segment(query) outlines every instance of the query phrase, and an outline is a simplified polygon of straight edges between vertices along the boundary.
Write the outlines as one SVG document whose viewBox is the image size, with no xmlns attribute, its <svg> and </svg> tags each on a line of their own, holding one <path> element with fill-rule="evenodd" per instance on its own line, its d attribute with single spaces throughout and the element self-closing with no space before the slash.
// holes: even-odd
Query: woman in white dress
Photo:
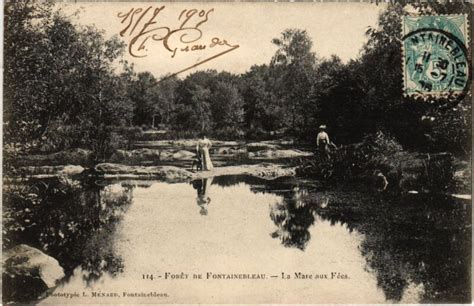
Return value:
<svg viewBox="0 0 474 306">
<path fill-rule="evenodd" d="M 208 171 L 213 170 L 213 165 L 210 156 L 209 150 L 212 146 L 212 144 L 210 140 L 204 135 L 202 139 L 198 141 L 198 147 L 201 153 L 202 165 L 202 170 L 204 171 Z"/>
</svg>

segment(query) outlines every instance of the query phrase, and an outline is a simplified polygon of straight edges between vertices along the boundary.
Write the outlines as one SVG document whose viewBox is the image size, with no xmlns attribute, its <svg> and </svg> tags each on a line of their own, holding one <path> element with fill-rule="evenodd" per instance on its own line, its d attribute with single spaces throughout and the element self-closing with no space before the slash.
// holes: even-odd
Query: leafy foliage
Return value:
<svg viewBox="0 0 474 306">
<path fill-rule="evenodd" d="M 467 154 L 470 150 L 470 95 L 454 107 L 448 100 L 427 103 L 404 97 L 402 93 L 400 18 L 409 10 L 413 13 L 465 13 L 471 16 L 470 7 L 462 3 L 414 3 L 410 5 L 406 1 L 391 2 L 380 16 L 378 26 L 366 29 L 367 40 L 358 59 L 344 63 L 336 56 L 321 59 L 312 51 L 313 43 L 305 30 L 297 29 L 285 29 L 279 37 L 272 40 L 277 49 L 267 65 L 252 66 L 247 73 L 240 75 L 210 70 L 194 72 L 183 79 L 166 76 L 159 78 L 148 72 L 135 73 L 133 66 L 122 60 L 123 45 L 117 38 L 105 39 L 102 32 L 92 27 L 76 27 L 49 3 L 21 2 L 8 2 L 5 8 L 5 85 L 4 110 L 5 156 L 24 154 L 37 150 L 55 151 L 77 147 L 92 149 L 96 160 L 104 159 L 117 147 L 130 146 L 128 139 L 136 139 L 137 135 L 120 135 L 114 132 L 130 126 L 171 130 L 173 135 L 194 136 L 204 132 L 220 138 L 266 138 L 272 135 L 285 135 L 313 142 L 319 125 L 326 124 L 331 139 L 338 144 L 358 143 L 367 135 L 383 131 L 388 133 L 407 149 L 428 152 L 444 150 L 459 154 Z M 122 67 L 121 72 L 114 71 L 119 61 Z"/>
<path fill-rule="evenodd" d="M 98 159 L 106 150 L 100 149 L 107 145 L 108 131 L 105 126 L 117 124 L 131 112 L 124 90 L 123 79 L 114 72 L 114 63 L 121 56 L 124 46 L 116 37 L 106 40 L 103 32 L 89 26 L 83 27 L 75 26 L 59 12 L 53 12 L 52 5 L 27 1 L 20 2 L 8 2 L 5 7 L 5 63 L 4 128 L 6 141 L 12 149 L 12 154 L 28 153 L 54 134 L 51 129 L 57 127 L 58 121 L 62 125 L 73 125 L 87 131 L 91 141 L 88 147 L 99 148 Z M 78 140 L 72 138 L 71 143 Z"/>
</svg>

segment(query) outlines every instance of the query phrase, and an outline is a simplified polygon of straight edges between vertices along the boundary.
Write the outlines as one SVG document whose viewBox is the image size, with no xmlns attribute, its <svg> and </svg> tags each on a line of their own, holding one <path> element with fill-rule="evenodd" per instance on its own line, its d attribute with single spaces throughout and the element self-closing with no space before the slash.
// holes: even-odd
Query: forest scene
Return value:
<svg viewBox="0 0 474 306">
<path fill-rule="evenodd" d="M 246 234 L 246 217 L 263 230 L 260 219 L 248 212 L 261 213 L 260 208 L 247 207 L 238 213 L 230 206 L 253 201 L 265 207 L 265 218 L 271 226 L 262 245 L 278 241 L 282 248 L 313 254 L 317 225 L 330 229 L 322 244 L 339 234 L 339 225 L 354 244 L 359 243 L 358 253 L 367 267 L 364 272 L 373 271 L 375 286 L 384 292 L 379 300 L 375 292 L 373 302 L 414 302 L 414 303 L 470 302 L 471 216 L 472 95 L 467 91 L 454 96 L 420 98 L 403 94 L 402 16 L 464 14 L 471 21 L 473 6 L 463 1 L 443 2 L 390 1 L 384 4 L 375 26 L 369 26 L 365 30 L 366 41 L 356 57 L 345 62 L 338 55 L 322 56 L 313 50 L 319 43 L 304 28 L 287 27 L 283 32 L 276 31 L 270 43 L 277 51 L 263 64 L 254 64 L 242 73 L 202 68 L 185 75 L 156 74 L 139 70 L 125 57 L 128 45 L 118 35 L 110 37 L 94 25 L 77 25 L 71 18 L 86 12 L 65 14 L 54 1 L 7 1 L 4 6 L 4 70 L 3 70 L 3 303 L 31 303 L 38 300 L 48 299 L 56 291 L 80 283 L 89 290 L 106 278 L 110 285 L 128 273 L 128 265 L 145 269 L 133 260 L 130 249 L 143 247 L 141 235 L 172 247 L 156 249 L 163 262 L 174 263 L 167 251 L 175 246 L 162 236 L 174 219 L 200 233 L 204 226 L 167 203 L 176 201 L 201 219 L 215 214 L 219 204 L 227 209 L 223 220 L 235 216 Z M 328 148 L 323 154 L 319 146 L 319 133 L 324 130 L 329 135 Z M 163 198 L 165 210 L 149 209 Z M 178 238 L 198 249 L 204 246 Z M 361 242 L 354 238 L 353 231 L 361 235 Z M 32 290 L 18 290 L 28 285 Z M 213 302 L 229 301 L 209 298 Z M 183 200 L 172 197 L 183 194 Z M 129 246 L 123 240 L 133 240 Z"/>
<path fill-rule="evenodd" d="M 157 83 L 163 76 L 144 72 L 135 72 L 131 64 L 123 62 L 119 73 L 113 63 L 121 60 L 126 46 L 117 38 L 106 39 L 99 29 L 92 27 L 77 28 L 72 25 L 68 18 L 53 10 L 53 5 L 40 5 L 28 1 L 7 3 L 5 10 L 5 101 L 4 105 L 5 157 L 82 148 L 92 150 L 97 161 L 107 159 L 114 149 L 125 148 L 129 142 L 147 139 L 143 132 L 152 129 L 164 129 L 175 138 L 192 138 L 203 132 L 216 139 L 227 140 L 238 139 L 261 140 L 286 137 L 300 141 L 313 142 L 319 125 L 327 123 L 330 134 L 337 144 L 359 143 L 364 136 L 380 131 L 395 138 L 405 149 L 421 152 L 436 152 L 447 151 L 460 156 L 468 156 L 470 149 L 470 99 L 468 95 L 454 105 L 442 102 L 424 103 L 403 96 L 402 86 L 400 24 L 405 5 L 399 2 L 390 4 L 379 18 L 379 27 L 367 29 L 367 42 L 361 51 L 358 59 L 344 63 L 336 56 L 321 58 L 312 51 L 312 45 L 319 43 L 311 40 L 304 29 L 288 29 L 282 33 L 276 33 L 272 43 L 279 48 L 266 65 L 254 66 L 241 75 L 210 70 L 195 72 L 184 78 L 172 77 Z M 421 13 L 428 12 L 442 14 L 471 13 L 468 5 L 457 2 L 444 4 L 412 4 Z"/>
</svg>

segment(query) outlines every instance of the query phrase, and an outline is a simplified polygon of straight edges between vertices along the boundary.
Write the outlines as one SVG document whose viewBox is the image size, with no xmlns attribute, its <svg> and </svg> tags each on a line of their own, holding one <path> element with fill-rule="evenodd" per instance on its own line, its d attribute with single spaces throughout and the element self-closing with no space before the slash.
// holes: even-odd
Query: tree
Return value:
<svg viewBox="0 0 474 306">
<path fill-rule="evenodd" d="M 128 93 L 130 99 L 131 99 L 134 106 L 133 114 L 133 124 L 139 126 L 143 125 L 147 125 L 151 126 L 153 121 L 153 117 L 155 113 L 155 102 L 156 95 L 153 87 L 154 87 L 157 81 L 155 77 L 149 72 L 139 72 L 135 78 L 133 78 L 129 86 Z"/>
<path fill-rule="evenodd" d="M 51 7 L 52 3 L 46 3 L 42 6 L 27 1 L 15 3 L 11 2 L 5 4 L 4 33 L 4 115 L 4 126 L 5 150 L 31 150 L 35 140 L 41 134 L 42 124 L 40 115 L 47 110 L 51 102 L 47 95 L 48 82 L 41 78 L 41 73 L 47 73 L 46 64 L 49 57 L 48 50 L 48 42 L 44 40 L 45 34 L 43 30 L 50 26 L 53 21 Z M 31 98 L 35 98 L 35 103 L 31 103 Z"/>
<path fill-rule="evenodd" d="M 235 131 L 240 130 L 243 119 L 243 100 L 237 86 L 230 82 L 218 81 L 214 86 L 211 98 L 211 106 L 214 129 L 221 130 L 230 130 Z"/>
<path fill-rule="evenodd" d="M 177 89 L 179 86 L 181 81 L 176 77 L 170 77 L 172 78 L 167 78 L 160 82 L 151 89 L 153 93 L 154 101 L 154 126 L 159 123 L 164 124 L 170 124 L 172 114 L 174 110 L 177 96 Z"/>
<path fill-rule="evenodd" d="M 6 147 L 18 153 L 18 148 L 25 153 L 39 146 L 49 138 L 55 138 L 56 123 L 65 126 L 75 126 L 76 131 L 68 136 L 75 139 L 88 147 L 101 151 L 111 134 L 104 127 L 118 124 L 128 110 L 123 85 L 114 70 L 114 64 L 123 54 L 124 44 L 116 38 L 104 39 L 104 33 L 93 27 L 76 27 L 58 11 L 54 12 L 52 4 L 29 1 L 21 2 L 8 2 L 5 7 L 5 94 L 4 98 L 5 108 L 4 114 Z"/>
<path fill-rule="evenodd" d="M 317 131 L 317 127 L 322 124 L 328 125 L 329 130 L 333 140 L 339 144 L 359 141 L 367 130 L 367 121 L 371 118 L 366 116 L 365 104 L 360 101 L 365 92 L 363 86 L 360 82 L 355 73 L 358 67 L 357 63 L 353 61 L 344 65 L 339 57 L 333 55 L 330 59 L 325 59 L 321 60 L 317 68 L 316 77 L 312 86 L 311 99 L 312 104 L 307 110 L 307 115 L 311 118 L 306 129 L 306 135 L 310 136 L 313 141 Z"/>
<path fill-rule="evenodd" d="M 277 97 L 281 100 L 281 104 L 284 108 L 286 115 L 286 120 L 285 125 L 289 127 L 294 131 L 308 124 L 308 116 L 305 115 L 310 103 L 310 96 L 311 88 L 315 74 L 315 69 L 317 61 L 316 56 L 312 51 L 312 42 L 306 31 L 297 29 L 287 29 L 282 33 L 280 38 L 273 39 L 272 41 L 278 48 L 271 61 L 272 74 L 277 78 L 277 88 L 275 88 Z"/>
<path fill-rule="evenodd" d="M 260 129 L 268 131 L 276 130 L 282 126 L 283 109 L 275 95 L 276 80 L 271 74 L 269 66 L 265 65 L 256 66 L 255 65 L 250 68 L 250 70 L 242 76 L 243 81 L 241 86 L 241 90 L 244 101 L 244 109 L 245 125 L 249 130 Z"/>
<path fill-rule="evenodd" d="M 222 136 L 233 134 L 237 134 L 240 130 L 243 120 L 243 101 L 239 88 L 239 77 L 226 72 L 218 73 L 213 70 L 196 72 L 190 75 L 177 87 L 176 102 L 173 122 L 176 127 L 181 130 L 197 132 L 213 132 Z"/>
<path fill-rule="evenodd" d="M 200 132 L 209 132 L 212 126 L 212 121 L 210 100 L 211 92 L 209 88 L 209 85 L 216 73 L 215 71 L 200 71 L 190 75 L 179 85 L 177 92 L 176 108 L 173 117 L 173 122 L 176 127 L 181 130 Z"/>
</svg>

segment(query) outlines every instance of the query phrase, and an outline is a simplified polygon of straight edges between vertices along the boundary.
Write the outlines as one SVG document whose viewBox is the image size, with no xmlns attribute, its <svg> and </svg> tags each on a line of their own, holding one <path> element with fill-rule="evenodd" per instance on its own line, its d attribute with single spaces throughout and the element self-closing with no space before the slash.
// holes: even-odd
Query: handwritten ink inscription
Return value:
<svg viewBox="0 0 474 306">
<path fill-rule="evenodd" d="M 124 27 L 120 32 L 120 36 L 130 38 L 128 49 L 129 54 L 134 57 L 146 57 L 149 53 L 149 47 L 151 42 L 160 42 L 165 49 L 170 53 L 172 59 L 179 53 L 188 53 L 197 52 L 209 49 L 220 48 L 218 52 L 194 65 L 180 71 L 175 74 L 188 70 L 238 48 L 239 45 L 229 43 L 227 40 L 219 37 L 214 37 L 208 41 L 203 40 L 203 32 L 200 27 L 209 21 L 210 15 L 214 12 L 213 8 L 208 10 L 186 9 L 182 10 L 177 18 L 178 22 L 178 26 L 174 28 L 169 26 L 159 25 L 159 18 L 167 7 L 163 5 L 159 7 L 133 8 L 126 12 L 121 12 L 117 15 Z"/>
</svg>

